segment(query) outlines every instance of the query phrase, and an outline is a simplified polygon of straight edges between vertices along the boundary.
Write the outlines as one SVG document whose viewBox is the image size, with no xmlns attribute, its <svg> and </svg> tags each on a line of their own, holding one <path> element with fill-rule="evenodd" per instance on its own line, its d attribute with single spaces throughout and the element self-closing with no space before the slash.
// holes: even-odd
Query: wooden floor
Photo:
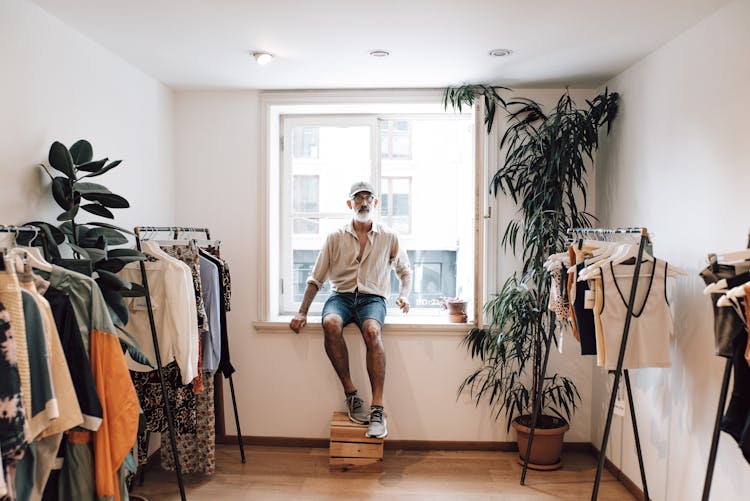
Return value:
<svg viewBox="0 0 750 501">
<path fill-rule="evenodd" d="M 557 499 L 576 500 L 590 499 L 596 468 L 595 460 L 590 454 L 582 452 L 565 452 L 563 469 L 553 472 L 529 472 L 525 486 L 519 486 L 521 467 L 516 462 L 516 454 L 507 452 L 385 450 L 383 473 L 328 472 L 328 449 L 309 448 L 246 446 L 247 463 L 242 465 L 237 446 L 217 445 L 217 468 L 214 476 L 186 476 L 185 481 L 187 499 L 192 501 L 257 500 L 327 500 L 332 499 L 353 500 L 553 500 Z M 147 471 L 144 484 L 135 488 L 132 493 L 153 501 L 180 500 L 178 485 L 175 474 L 155 467 Z M 600 487 L 599 500 L 629 500 L 636 499 L 605 470 Z"/>
</svg>

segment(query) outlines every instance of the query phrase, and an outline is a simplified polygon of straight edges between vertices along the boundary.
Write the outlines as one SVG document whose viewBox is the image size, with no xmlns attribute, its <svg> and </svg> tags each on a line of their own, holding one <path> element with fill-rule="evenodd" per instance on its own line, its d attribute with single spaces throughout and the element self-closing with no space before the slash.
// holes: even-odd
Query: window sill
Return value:
<svg viewBox="0 0 750 501">
<path fill-rule="evenodd" d="M 475 327 L 475 323 L 451 323 L 441 317 L 400 317 L 396 318 L 388 318 L 383 328 L 383 335 L 415 335 L 448 336 L 463 336 L 471 329 Z M 257 321 L 252 324 L 258 334 L 278 334 L 283 333 L 288 334 L 293 333 L 289 326 L 292 316 L 283 316 L 271 321 Z M 319 316 L 312 316 L 308 318 L 308 323 L 302 333 L 323 334 Z M 359 334 L 356 324 L 350 324 L 344 330 L 344 334 Z"/>
</svg>

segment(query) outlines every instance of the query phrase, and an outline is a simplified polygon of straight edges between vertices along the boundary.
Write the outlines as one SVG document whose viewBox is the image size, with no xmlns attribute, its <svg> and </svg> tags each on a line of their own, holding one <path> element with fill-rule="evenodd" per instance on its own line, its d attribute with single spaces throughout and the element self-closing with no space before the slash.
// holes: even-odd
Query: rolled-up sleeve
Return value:
<svg viewBox="0 0 750 501">
<path fill-rule="evenodd" d="M 402 289 L 406 296 L 411 291 L 412 281 L 412 271 L 406 250 L 402 247 L 398 238 L 397 237 L 395 244 L 396 247 L 395 252 L 394 267 L 396 274 L 401 282 Z"/>
<path fill-rule="evenodd" d="M 326 240 L 319 254 L 311 274 L 307 280 L 307 284 L 314 284 L 319 289 L 321 289 L 329 275 L 331 268 L 331 234 L 326 239 Z"/>
</svg>

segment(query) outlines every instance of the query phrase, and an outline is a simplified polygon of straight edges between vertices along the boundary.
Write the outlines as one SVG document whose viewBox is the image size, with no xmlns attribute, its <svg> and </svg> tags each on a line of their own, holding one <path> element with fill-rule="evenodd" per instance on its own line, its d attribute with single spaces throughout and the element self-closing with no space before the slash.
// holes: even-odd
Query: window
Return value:
<svg viewBox="0 0 750 501">
<path fill-rule="evenodd" d="M 474 156 L 473 115 L 444 112 L 439 104 L 395 104 L 386 106 L 378 104 L 344 105 L 334 100 L 330 105 L 270 104 L 267 116 L 268 150 L 268 230 L 267 255 L 268 319 L 295 314 L 304 294 L 306 283 L 326 236 L 352 219 L 352 214 L 346 204 L 349 186 L 358 179 L 372 182 L 378 191 L 378 219 L 397 231 L 408 254 L 414 273 L 409 321 L 421 316 L 442 315 L 440 298 L 460 295 L 472 302 L 477 261 L 475 224 L 478 200 L 474 188 L 477 176 Z M 319 314 L 330 292 L 329 282 L 316 295 L 310 310 L 311 315 Z M 393 272 L 388 308 L 397 312 L 395 301 L 400 286 Z"/>
<path fill-rule="evenodd" d="M 411 177 L 397 177 L 383 176 L 381 184 L 380 203 L 379 201 L 381 219 L 385 224 L 394 229 L 402 235 L 407 235 L 411 233 L 410 201 L 411 197 Z"/>
</svg>

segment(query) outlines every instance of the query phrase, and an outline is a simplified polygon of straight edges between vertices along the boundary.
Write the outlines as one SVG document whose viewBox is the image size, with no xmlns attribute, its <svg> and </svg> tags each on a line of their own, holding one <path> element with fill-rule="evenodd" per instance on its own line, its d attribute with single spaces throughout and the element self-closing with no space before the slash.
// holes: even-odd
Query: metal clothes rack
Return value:
<svg viewBox="0 0 750 501">
<path fill-rule="evenodd" d="M 174 421 L 169 403 L 167 388 L 162 369 L 163 367 L 156 330 L 152 304 L 148 285 L 148 281 L 144 261 L 139 261 L 142 283 L 145 293 L 145 297 L 150 327 L 157 365 L 158 372 L 164 405 L 165 413 L 167 417 L 171 448 L 175 465 L 175 469 L 182 501 L 186 500 L 185 490 L 184 485 L 176 442 L 176 435 Z M 140 231 L 150 227 L 135 227 L 134 229 L 137 251 L 142 252 L 140 235 Z M 149 231 L 158 231 L 154 229 Z"/>
<path fill-rule="evenodd" d="M 702 501 L 708 501 L 709 499 L 718 448 L 718 445 L 721 433 L 721 422 L 724 414 L 728 392 L 733 366 L 733 362 L 732 358 L 727 358 L 725 364 L 720 395 L 719 397 L 712 439 L 702 495 Z M 750 248 L 750 231 L 748 237 L 747 248 Z"/>
<path fill-rule="evenodd" d="M 648 239 L 648 234 L 646 228 L 638 227 L 628 228 L 571 228 L 566 231 L 571 235 L 596 234 L 640 234 L 640 238 L 630 294 L 616 370 L 608 410 L 604 432 L 600 449 L 598 465 L 591 500 L 597 499 L 602 474 L 606 458 L 606 449 L 608 442 L 621 375 L 624 373 L 637 454 L 645 499 L 649 499 L 645 470 L 642 454 L 628 369 L 622 370 L 637 289 L 638 279 L 642 258 Z M 524 460 L 524 464 L 520 483 L 524 486 L 538 416 L 542 400 L 538 398 L 533 410 L 529 436 Z M 546 374 L 553 334 L 551 332 L 546 339 L 544 360 L 541 374 Z M 537 395 L 542 394 L 544 377 L 541 377 L 537 390 Z"/>
<path fill-rule="evenodd" d="M 166 227 L 148 226 L 136 227 L 136 239 L 139 240 L 139 231 L 154 232 L 172 232 L 176 240 L 181 232 L 190 233 L 204 233 L 207 240 L 211 240 L 209 228 L 193 227 L 171 226 Z M 246 464 L 246 459 L 240 424 L 232 375 L 230 374 L 228 378 L 233 406 L 233 410 L 237 432 L 237 439 L 241 457 L 241 462 Z M 140 242 L 138 248 L 140 251 Z"/>
<path fill-rule="evenodd" d="M 0 225 L 0 233 L 15 233 L 17 237 L 21 232 L 31 232 L 35 234 L 35 238 L 40 233 L 40 229 L 35 226 L 26 226 L 4 225 Z"/>
</svg>

